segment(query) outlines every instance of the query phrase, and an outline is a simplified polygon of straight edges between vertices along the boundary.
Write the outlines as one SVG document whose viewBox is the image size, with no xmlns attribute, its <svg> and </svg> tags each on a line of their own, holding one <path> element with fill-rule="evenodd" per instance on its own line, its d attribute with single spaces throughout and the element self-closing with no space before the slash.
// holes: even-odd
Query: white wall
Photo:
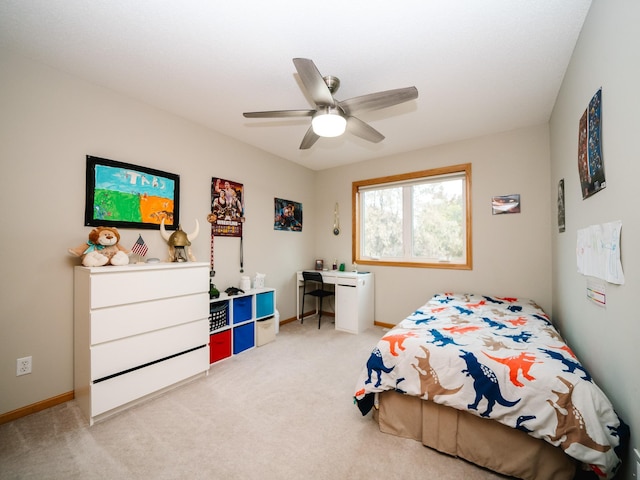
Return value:
<svg viewBox="0 0 640 480">
<path fill-rule="evenodd" d="M 209 211 L 211 176 L 218 176 L 244 183 L 246 192 L 245 272 L 266 272 L 268 285 L 277 288 L 278 308 L 283 319 L 295 316 L 295 287 L 293 271 L 311 267 L 317 257 L 351 264 L 351 181 L 460 163 L 472 162 L 473 271 L 385 267 L 370 268 L 376 275 L 376 321 L 394 324 L 436 292 L 444 290 L 478 292 L 533 297 L 551 314 L 565 305 L 552 303 L 551 276 L 551 241 L 553 234 L 555 179 L 550 175 L 548 127 L 543 125 L 460 142 L 355 165 L 318 172 L 308 170 L 121 95 L 0 51 L 0 159 L 4 182 L 0 195 L 3 206 L 3 234 L 0 252 L 4 282 L 0 294 L 0 414 L 73 390 L 72 353 L 72 267 L 79 262 L 67 254 L 65 249 L 83 242 L 90 229 L 83 226 L 86 153 L 177 173 L 181 175 L 181 216 L 184 229 L 190 231 L 197 217 L 204 231 L 193 246 L 198 260 L 209 260 L 209 240 L 204 219 Z M 239 243 L 237 239 L 215 238 L 217 285 L 223 289 L 239 281 Z M 305 227 L 301 234 L 273 231 L 273 196 L 304 203 Z M 522 214 L 492 216 L 491 196 L 520 193 Z M 130 247 L 141 232 L 151 249 L 150 255 L 164 256 L 166 248 L 156 231 L 122 230 L 124 246 Z M 33 354 L 34 374 L 15 378 L 15 358 Z M 332 234 L 334 202 L 340 203 L 342 233 L 337 237 Z M 570 131 L 576 132 L 572 117 Z"/>
<path fill-rule="evenodd" d="M 599 385 L 611 399 L 619 414 L 632 430 L 632 446 L 640 449 L 640 412 L 637 407 L 640 394 L 639 352 L 638 295 L 640 291 L 640 225 L 636 192 L 640 175 L 640 146 L 638 142 L 640 102 L 638 79 L 640 75 L 640 54 L 638 48 L 640 41 L 640 3 L 630 0 L 594 0 L 565 77 L 550 123 L 551 147 L 551 184 L 552 224 L 555 220 L 556 187 L 560 179 L 565 179 L 566 232 L 560 233 L 554 224 L 552 231 L 553 273 L 553 311 L 565 337 Z M 626 282 L 621 286 L 606 284 L 606 308 L 595 306 L 586 299 L 586 278 L 576 272 L 576 230 L 592 225 L 615 220 L 622 220 L 621 251 L 623 268 Z M 607 187 L 584 201 L 581 196 L 577 163 L 578 122 L 590 99 L 602 86 L 602 143 L 604 164 Z M 632 478 L 630 470 L 623 478 Z"/>
<path fill-rule="evenodd" d="M 637 295 L 640 290 L 639 256 L 640 228 L 635 190 L 640 173 L 638 130 L 640 57 L 638 52 L 640 4 L 632 0 L 594 0 L 550 121 L 550 151 L 546 125 L 428 149 L 347 167 L 313 172 L 156 109 L 0 50 L 0 156 L 3 184 L 0 194 L 2 209 L 0 315 L 0 413 L 4 413 L 72 390 L 72 267 L 78 263 L 65 250 L 84 241 L 89 230 L 83 226 L 86 153 L 177 173 L 181 175 L 181 212 L 183 227 L 190 232 L 196 217 L 204 230 L 193 246 L 199 261 L 210 258 L 205 218 L 209 210 L 211 176 L 224 176 L 246 185 L 245 272 L 266 272 L 268 285 L 278 289 L 278 306 L 283 319 L 295 316 L 294 270 L 312 266 L 315 257 L 351 264 L 351 181 L 465 162 L 473 163 L 473 233 L 474 267 L 471 272 L 409 268 L 369 268 L 377 275 L 376 320 L 394 324 L 435 292 L 447 289 L 533 297 L 559 322 L 564 335 L 631 428 L 633 446 L 639 448 L 640 414 L 636 408 L 640 394 L 637 345 L 639 339 Z M 588 225 L 622 219 L 622 254 L 626 284 L 607 288 L 607 309 L 597 308 L 585 300 L 585 279 L 575 272 L 575 231 Z M 577 168 L 577 121 L 594 92 L 603 87 L 603 150 L 608 187 L 585 201 L 580 197 Z M 221 238 L 216 239 L 216 282 L 222 289 L 239 281 L 239 241 Z M 272 226 L 273 196 L 303 202 L 305 221 L 303 233 L 275 232 Z M 522 214 L 491 216 L 490 196 L 521 193 Z M 124 246 L 130 247 L 141 232 L 155 256 L 165 256 L 165 247 L 156 231 L 122 230 Z M 556 185 L 564 177 L 566 192 L 566 233 L 556 232 Z M 15 377 L 15 358 L 33 355 L 33 374 Z M 342 234 L 336 238 L 332 233 L 334 202 L 340 203 Z"/>
<path fill-rule="evenodd" d="M 181 222 L 185 231 L 192 232 L 197 218 L 201 226 L 201 233 L 194 243 L 194 253 L 199 261 L 209 261 L 209 238 L 206 217 L 210 209 L 210 183 L 213 175 L 244 183 L 245 188 L 246 228 L 244 247 L 244 267 L 246 274 L 266 273 L 266 285 L 277 288 L 277 304 L 283 320 L 295 316 L 294 272 L 304 266 L 300 259 L 313 257 L 314 228 L 311 221 L 300 234 L 273 231 L 273 197 L 279 197 L 301 201 L 312 218 L 315 204 L 314 172 L 276 157 L 144 104 L 0 50 L 0 158 L 3 183 L 0 193 L 3 232 L 0 245 L 2 284 L 0 291 L 0 413 L 5 413 L 73 390 L 73 311 L 73 268 L 80 260 L 67 254 L 67 248 L 84 243 L 91 228 L 84 227 L 85 158 L 87 154 L 154 168 L 179 174 L 181 182 Z M 221 288 L 239 284 L 239 239 L 216 238 L 216 284 Z M 157 230 L 121 230 L 123 246 L 130 248 L 140 232 L 150 248 L 149 255 L 166 258 L 166 247 Z M 16 358 L 33 355 L 33 374 L 16 377 Z"/>
<path fill-rule="evenodd" d="M 551 290 L 549 281 L 551 270 L 550 239 L 549 169 L 548 128 L 543 125 L 417 151 L 373 161 L 317 172 L 316 187 L 318 213 L 316 221 L 316 256 L 330 263 L 336 258 L 350 266 L 352 261 L 351 191 L 353 181 L 464 163 L 472 163 L 472 197 L 473 271 L 458 270 L 363 266 L 359 269 L 372 271 L 376 276 L 375 319 L 380 322 L 395 324 L 437 292 L 452 291 L 527 297 L 535 299 L 547 312 L 551 314 Z M 522 214 L 492 215 L 491 196 L 521 194 Z M 332 234 L 334 202 L 340 203 L 342 233 L 337 237 Z"/>
<path fill-rule="evenodd" d="M 471 161 L 473 168 L 472 190 L 474 267 L 472 271 L 433 270 L 410 268 L 371 268 L 376 274 L 376 320 L 394 324 L 438 290 L 476 291 L 481 284 L 485 293 L 530 296 L 550 310 L 549 186 L 548 133 L 545 125 L 320 172 L 311 171 L 141 103 L 0 50 L 0 105 L 0 159 L 5 182 L 1 194 L 4 230 L 0 252 L 5 286 L 0 290 L 0 386 L 0 414 L 72 391 L 73 267 L 80 262 L 66 253 L 67 248 L 83 243 L 90 229 L 83 226 L 85 183 L 85 155 L 89 154 L 177 173 L 181 179 L 181 226 L 191 232 L 196 218 L 200 221 L 202 233 L 194 243 L 194 254 L 201 261 L 209 260 L 209 238 L 205 218 L 210 209 L 210 177 L 217 176 L 244 183 L 246 212 L 244 266 L 246 274 L 267 273 L 267 285 L 277 288 L 277 306 L 283 320 L 295 316 L 295 270 L 311 267 L 317 257 L 351 264 L 351 181 Z M 222 289 L 239 283 L 239 239 L 215 238 L 216 284 Z M 302 233 L 273 231 L 273 197 L 303 202 L 305 221 Z M 121 229 L 123 245 L 130 248 L 140 232 L 150 247 L 149 255 L 165 258 L 166 248 L 157 231 Z M 491 216 L 491 195 L 521 193 L 522 214 Z M 33 355 L 33 374 L 15 377 L 15 358 Z M 340 203 L 342 234 L 336 238 L 332 233 L 334 202 Z"/>
</svg>

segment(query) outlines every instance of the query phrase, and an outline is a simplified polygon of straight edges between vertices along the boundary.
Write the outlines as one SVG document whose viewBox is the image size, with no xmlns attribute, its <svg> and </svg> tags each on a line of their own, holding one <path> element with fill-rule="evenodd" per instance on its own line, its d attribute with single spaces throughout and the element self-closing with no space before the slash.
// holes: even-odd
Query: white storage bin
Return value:
<svg viewBox="0 0 640 480">
<path fill-rule="evenodd" d="M 256 322 L 256 344 L 258 347 L 275 340 L 275 325 L 274 316 L 264 320 L 260 320 Z"/>
</svg>

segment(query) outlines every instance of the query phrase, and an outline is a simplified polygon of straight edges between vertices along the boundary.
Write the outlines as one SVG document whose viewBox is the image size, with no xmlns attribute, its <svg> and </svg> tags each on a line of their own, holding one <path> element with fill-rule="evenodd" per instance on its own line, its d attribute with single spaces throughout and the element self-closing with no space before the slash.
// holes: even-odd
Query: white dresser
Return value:
<svg viewBox="0 0 640 480">
<path fill-rule="evenodd" d="M 75 398 L 91 424 L 139 401 L 208 371 L 209 365 L 209 267 L 208 263 L 188 262 L 96 267 L 76 267 L 74 273 L 74 382 Z"/>
</svg>

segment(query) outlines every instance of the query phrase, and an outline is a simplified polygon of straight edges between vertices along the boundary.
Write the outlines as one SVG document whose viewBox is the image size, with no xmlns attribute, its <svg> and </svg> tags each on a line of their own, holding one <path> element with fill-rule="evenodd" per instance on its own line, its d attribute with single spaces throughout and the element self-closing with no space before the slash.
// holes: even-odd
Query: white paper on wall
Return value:
<svg viewBox="0 0 640 480">
<path fill-rule="evenodd" d="M 577 232 L 577 268 L 579 273 L 599 278 L 610 283 L 619 284 L 624 284 L 624 277 L 620 257 L 620 235 L 622 224 L 621 220 L 608 223 L 590 226 Z"/>
</svg>

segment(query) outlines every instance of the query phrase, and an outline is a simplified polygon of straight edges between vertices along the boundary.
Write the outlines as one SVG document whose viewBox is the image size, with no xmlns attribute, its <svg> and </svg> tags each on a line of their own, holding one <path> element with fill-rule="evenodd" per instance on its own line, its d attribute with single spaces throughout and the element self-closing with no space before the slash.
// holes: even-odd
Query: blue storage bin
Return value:
<svg viewBox="0 0 640 480">
<path fill-rule="evenodd" d="M 252 318 L 252 296 L 247 296 L 245 297 L 239 297 L 233 299 L 233 322 L 234 324 L 249 320 Z"/>
<path fill-rule="evenodd" d="M 251 322 L 234 328 L 233 331 L 233 353 L 234 355 L 246 350 L 255 346 L 255 323 Z"/>
<path fill-rule="evenodd" d="M 257 318 L 265 317 L 274 315 L 274 291 L 267 292 L 256 294 L 256 314 Z"/>
</svg>

